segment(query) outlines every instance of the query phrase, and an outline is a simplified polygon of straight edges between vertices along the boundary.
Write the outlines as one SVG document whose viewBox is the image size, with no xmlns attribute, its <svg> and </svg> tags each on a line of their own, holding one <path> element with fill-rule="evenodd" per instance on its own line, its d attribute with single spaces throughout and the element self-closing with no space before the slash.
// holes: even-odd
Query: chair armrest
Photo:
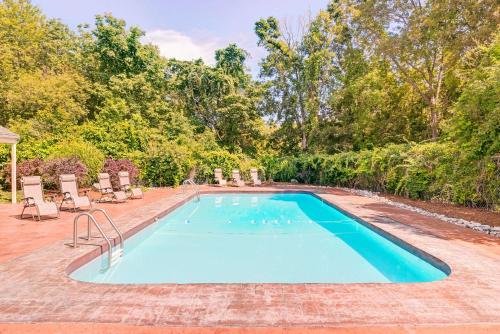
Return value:
<svg viewBox="0 0 500 334">
<path fill-rule="evenodd" d="M 30 205 L 35 204 L 34 198 L 32 197 L 27 197 L 23 198 L 23 199 L 25 203 L 25 205 Z"/>
</svg>

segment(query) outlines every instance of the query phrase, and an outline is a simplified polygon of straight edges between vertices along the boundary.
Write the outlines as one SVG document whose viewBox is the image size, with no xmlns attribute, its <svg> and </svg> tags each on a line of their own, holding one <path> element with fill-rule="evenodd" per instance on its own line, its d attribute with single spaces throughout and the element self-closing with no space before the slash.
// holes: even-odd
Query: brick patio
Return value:
<svg viewBox="0 0 500 334">
<path fill-rule="evenodd" d="M 500 240 L 469 230 L 411 212 L 338 190 L 308 187 L 286 187 L 287 190 L 313 191 L 319 196 L 328 201 L 447 263 L 452 271 L 450 277 L 439 282 L 407 284 L 221 284 L 183 285 L 166 284 L 154 285 L 103 285 L 73 281 L 66 275 L 67 267 L 77 265 L 101 252 L 105 248 L 94 245 L 87 245 L 74 249 L 66 245 L 71 242 L 73 214 L 65 212 L 59 220 L 48 220 L 40 223 L 16 218 L 21 209 L 6 204 L 0 206 L 0 322 L 11 324 L 0 325 L 0 333 L 70 332 L 77 333 L 93 328 L 92 332 L 210 333 L 232 333 L 241 332 L 234 327 L 248 327 L 259 333 L 304 333 L 306 327 L 316 333 L 324 332 L 328 326 L 332 332 L 365 333 L 449 333 L 468 332 L 473 333 L 500 332 Z M 188 194 L 179 194 L 173 189 L 156 189 L 146 193 L 146 199 L 132 201 L 126 204 L 101 204 L 129 235 L 188 198 Z M 202 191 L 283 191 L 285 187 L 274 187 L 227 189 L 204 187 Z M 170 331 L 156 331 L 159 327 L 170 327 Z M 260 327 L 278 327 L 271 331 Z M 91 328 L 80 323 L 93 323 Z M 45 323 L 36 326 L 28 323 Z M 131 325 L 145 326 L 137 329 Z"/>
</svg>

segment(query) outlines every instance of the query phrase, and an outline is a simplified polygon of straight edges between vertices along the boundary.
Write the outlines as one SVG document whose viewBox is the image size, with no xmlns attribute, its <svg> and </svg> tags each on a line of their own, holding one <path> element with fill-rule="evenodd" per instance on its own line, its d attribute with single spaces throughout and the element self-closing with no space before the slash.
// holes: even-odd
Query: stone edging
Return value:
<svg viewBox="0 0 500 334">
<path fill-rule="evenodd" d="M 435 213 L 416 207 L 406 204 L 390 200 L 384 197 L 379 196 L 377 193 L 371 191 L 358 189 L 348 188 L 339 187 L 339 189 L 358 195 L 368 197 L 374 199 L 383 203 L 401 208 L 415 212 L 420 214 L 426 216 L 439 219 L 443 221 L 464 227 L 484 233 L 495 237 L 500 238 L 500 227 L 495 227 L 488 225 L 480 223 L 459 218 L 454 218 L 441 214 Z"/>
</svg>

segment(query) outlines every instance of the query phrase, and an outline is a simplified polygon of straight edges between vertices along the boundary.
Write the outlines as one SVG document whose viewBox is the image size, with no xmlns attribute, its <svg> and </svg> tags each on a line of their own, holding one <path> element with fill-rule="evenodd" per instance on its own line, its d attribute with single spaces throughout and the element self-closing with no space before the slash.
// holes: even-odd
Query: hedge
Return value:
<svg viewBox="0 0 500 334">
<path fill-rule="evenodd" d="M 262 157 L 260 162 L 264 166 L 266 177 L 276 181 L 289 182 L 295 179 L 300 183 L 350 187 L 395 194 L 415 199 L 436 200 L 472 206 L 479 206 L 499 209 L 500 173 L 496 156 L 490 156 L 477 160 L 472 159 L 455 145 L 448 143 L 432 143 L 413 145 L 407 144 L 390 146 L 357 152 L 347 152 L 331 155 L 304 155 L 293 157 Z"/>
</svg>

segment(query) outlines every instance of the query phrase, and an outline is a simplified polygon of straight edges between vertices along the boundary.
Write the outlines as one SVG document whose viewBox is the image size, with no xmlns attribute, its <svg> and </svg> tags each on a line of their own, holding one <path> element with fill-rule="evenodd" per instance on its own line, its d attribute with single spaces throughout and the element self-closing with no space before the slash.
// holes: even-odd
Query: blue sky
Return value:
<svg viewBox="0 0 500 334">
<path fill-rule="evenodd" d="M 265 50 L 256 46 L 257 40 L 253 30 L 254 24 L 258 19 L 273 16 L 290 25 L 296 25 L 299 21 L 317 13 L 320 9 L 325 8 L 328 0 L 253 0 L 249 1 L 239 0 L 232 1 L 228 0 L 181 0 L 177 1 L 169 0 L 71 0 L 31 0 L 35 5 L 39 6 L 49 18 L 59 18 L 63 22 L 74 28 L 81 23 L 93 23 L 95 14 L 110 12 L 115 16 L 124 19 L 130 25 L 136 25 L 146 31 L 145 41 L 158 45 L 162 54 L 167 57 L 172 57 L 185 60 L 201 58 L 208 63 L 213 63 L 213 51 L 230 43 L 235 43 L 248 51 L 252 55 L 247 64 L 255 76 L 258 70 L 257 65 L 260 59 L 265 55 Z"/>
</svg>

